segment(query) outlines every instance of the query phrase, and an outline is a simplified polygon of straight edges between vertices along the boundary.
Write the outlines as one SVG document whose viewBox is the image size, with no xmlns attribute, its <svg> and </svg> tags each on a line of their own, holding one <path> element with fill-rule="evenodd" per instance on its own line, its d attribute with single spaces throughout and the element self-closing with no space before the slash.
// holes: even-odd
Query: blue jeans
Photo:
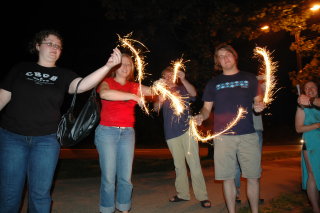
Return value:
<svg viewBox="0 0 320 213">
<path fill-rule="evenodd" d="M 53 177 L 59 156 L 60 146 L 56 138 L 56 134 L 52 134 L 44 136 L 25 136 L 13 133 L 4 129 L 0 128 L 0 213 L 18 213 L 21 203 L 25 182 L 27 179 L 28 191 L 28 213 L 49 213 L 51 208 L 51 189 Z"/>
<path fill-rule="evenodd" d="M 236 167 L 236 169 L 235 184 L 237 188 L 240 188 L 241 181 L 240 180 L 241 174 L 241 170 L 239 164 L 239 162 Z M 261 130 L 256 130 L 256 133 L 258 134 L 259 142 L 258 140 L 260 147 L 260 151 L 262 151 L 263 137 L 263 131 Z"/>
<path fill-rule="evenodd" d="M 110 213 L 114 212 L 116 208 L 121 211 L 125 211 L 130 210 L 131 206 L 132 191 L 133 187 L 131 181 L 132 167 L 134 154 L 135 138 L 135 130 L 131 127 L 111 127 L 100 125 L 96 128 L 95 135 L 95 144 L 98 150 L 101 173 L 100 200 L 100 212 L 105 213 Z"/>
</svg>

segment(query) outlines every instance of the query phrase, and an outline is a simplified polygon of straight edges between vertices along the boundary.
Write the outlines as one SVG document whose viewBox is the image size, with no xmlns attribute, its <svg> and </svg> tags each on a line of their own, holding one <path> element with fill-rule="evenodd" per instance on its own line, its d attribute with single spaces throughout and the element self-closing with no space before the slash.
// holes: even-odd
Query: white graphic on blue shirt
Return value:
<svg viewBox="0 0 320 213">
<path fill-rule="evenodd" d="M 216 89 L 219 90 L 229 88 L 241 87 L 242 88 L 248 88 L 249 86 L 249 81 L 245 80 L 246 81 L 239 81 L 229 82 L 218 84 L 216 85 Z"/>
<path fill-rule="evenodd" d="M 26 74 L 26 78 L 29 80 L 33 81 L 35 84 L 44 85 L 54 84 L 55 82 L 58 78 L 59 77 L 54 75 L 52 76 L 50 75 L 45 73 L 35 72 L 27 72 Z"/>
</svg>

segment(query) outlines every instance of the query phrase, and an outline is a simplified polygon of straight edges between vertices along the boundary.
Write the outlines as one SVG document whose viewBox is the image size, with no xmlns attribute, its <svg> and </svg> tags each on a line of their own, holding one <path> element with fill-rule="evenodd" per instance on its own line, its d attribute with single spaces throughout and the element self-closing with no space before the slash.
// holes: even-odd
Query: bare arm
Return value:
<svg viewBox="0 0 320 213">
<path fill-rule="evenodd" d="M 141 84 L 141 89 L 142 95 L 147 96 L 152 96 L 153 95 L 151 87 L 146 86 L 142 85 Z M 140 92 L 140 90 L 138 94 L 139 96 Z"/>
<path fill-rule="evenodd" d="M 302 108 L 298 107 L 296 112 L 295 119 L 295 127 L 297 132 L 300 133 L 307 132 L 315 129 L 320 128 L 320 123 L 316 123 L 308 125 L 304 125 L 305 114 Z"/>
<path fill-rule="evenodd" d="M 111 90 L 107 82 L 102 82 L 99 86 L 99 94 L 101 99 L 115 101 L 133 100 L 139 102 L 140 98 L 136 95 L 132 93 L 129 93 L 116 90 Z"/>
<path fill-rule="evenodd" d="M 8 91 L 3 89 L 0 89 L 0 111 L 6 106 L 11 99 L 11 92 Z"/>
<path fill-rule="evenodd" d="M 185 73 L 181 71 L 178 72 L 178 77 L 179 77 L 182 83 L 191 97 L 195 97 L 197 94 L 195 87 L 185 78 Z"/>
<path fill-rule="evenodd" d="M 201 125 L 203 121 L 209 118 L 213 105 L 213 102 L 204 102 L 204 104 L 198 115 L 194 116 L 195 121 L 196 119 L 197 125 Z"/>
<path fill-rule="evenodd" d="M 78 89 L 78 93 L 81 93 L 89 90 L 93 88 L 99 84 L 110 70 L 115 66 L 121 63 L 121 53 L 116 47 L 113 51 L 106 64 L 100 68 L 83 78 L 83 79 Z M 74 79 L 70 84 L 68 93 L 69 92 L 71 94 L 75 92 L 76 87 L 78 83 L 82 78 L 78 78 Z"/>
</svg>

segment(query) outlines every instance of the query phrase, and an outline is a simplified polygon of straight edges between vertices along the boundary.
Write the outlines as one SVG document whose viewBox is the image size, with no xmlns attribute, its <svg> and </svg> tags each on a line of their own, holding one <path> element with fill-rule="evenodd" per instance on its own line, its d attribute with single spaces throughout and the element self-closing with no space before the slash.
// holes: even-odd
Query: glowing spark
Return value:
<svg viewBox="0 0 320 213">
<path fill-rule="evenodd" d="M 170 99 L 171 103 L 170 106 L 173 110 L 174 108 L 174 112 L 178 117 L 185 109 L 185 104 L 182 97 L 177 95 L 174 95 L 171 91 L 166 88 L 167 87 L 165 83 L 163 81 L 159 80 L 155 82 L 154 83 L 152 88 L 154 92 L 154 93 L 158 95 L 162 95 L 165 99 L 166 98 Z"/>
<path fill-rule="evenodd" d="M 265 90 L 264 94 L 263 101 L 266 105 L 270 104 L 273 99 L 272 96 L 274 95 L 275 91 L 275 86 L 276 82 L 274 77 L 274 73 L 277 67 L 277 63 L 273 62 L 269 52 L 265 48 L 257 47 L 256 47 L 254 51 L 255 55 L 260 55 L 263 57 L 264 61 L 264 77 L 263 77 L 265 81 Z"/>
<path fill-rule="evenodd" d="M 190 119 L 190 134 L 196 139 L 194 140 L 205 142 L 211 140 L 216 137 L 227 132 L 228 131 L 238 123 L 240 119 L 244 118 L 244 114 L 248 113 L 247 112 L 244 108 L 240 107 L 238 110 L 237 115 L 227 126 L 224 130 L 220 132 L 213 135 L 208 134 L 207 136 L 204 136 L 198 132 L 197 126 L 195 121 L 194 119 Z"/>
<path fill-rule="evenodd" d="M 314 5 L 311 9 L 310 7 L 310 10 L 315 11 L 316 11 L 320 9 L 320 5 L 318 4 Z"/>
<path fill-rule="evenodd" d="M 172 62 L 171 63 L 173 67 L 173 82 L 174 84 L 177 80 L 177 74 L 180 68 L 181 69 L 185 71 L 185 68 L 184 63 L 188 61 L 183 61 L 183 59 L 181 58 L 177 60 Z"/>
<path fill-rule="evenodd" d="M 148 50 L 145 45 L 138 41 L 133 39 L 130 39 L 130 36 L 133 34 L 131 33 L 122 38 L 118 35 L 119 40 L 124 48 L 128 47 L 133 54 L 134 54 L 135 62 L 135 66 L 136 66 L 138 71 L 137 80 L 139 81 L 139 85 L 140 95 L 142 100 L 142 104 L 143 108 L 148 115 L 149 113 L 149 111 L 147 107 L 146 106 L 144 97 L 142 93 L 142 83 L 141 83 L 144 78 L 144 70 L 145 66 L 144 57 L 142 56 L 140 56 L 140 50 L 136 50 L 134 46 L 133 47 L 133 43 L 137 43 L 144 47 L 147 51 L 149 51 Z"/>
</svg>

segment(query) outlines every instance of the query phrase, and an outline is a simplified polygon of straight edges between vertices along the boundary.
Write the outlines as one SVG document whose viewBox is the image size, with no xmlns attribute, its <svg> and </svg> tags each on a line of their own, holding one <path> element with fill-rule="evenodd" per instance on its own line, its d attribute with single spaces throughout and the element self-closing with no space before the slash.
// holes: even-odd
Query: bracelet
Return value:
<svg viewBox="0 0 320 213">
<path fill-rule="evenodd" d="M 311 97 L 309 100 L 309 104 L 311 107 L 315 106 L 314 103 L 315 97 Z"/>
</svg>

